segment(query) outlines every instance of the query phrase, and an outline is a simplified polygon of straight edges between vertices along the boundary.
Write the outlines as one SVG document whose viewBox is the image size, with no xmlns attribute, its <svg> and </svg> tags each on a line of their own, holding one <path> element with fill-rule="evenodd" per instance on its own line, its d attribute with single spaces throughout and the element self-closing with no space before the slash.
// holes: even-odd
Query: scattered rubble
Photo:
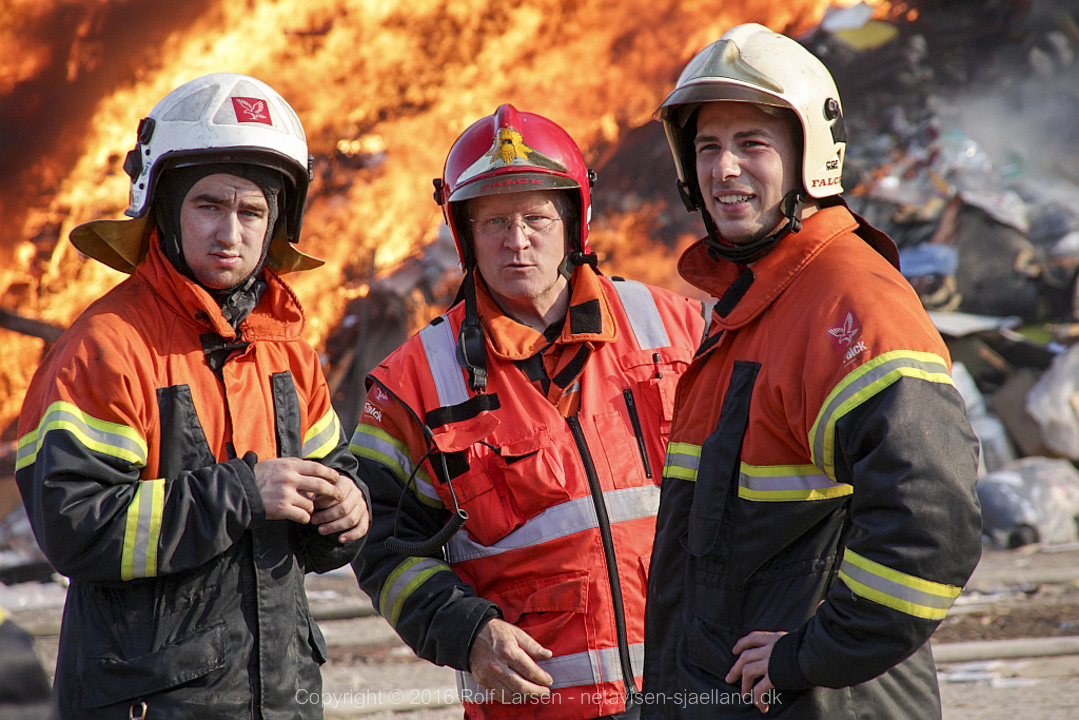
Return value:
<svg viewBox="0 0 1079 720">
<path fill-rule="evenodd" d="M 801 40 L 831 68 L 843 97 L 850 141 L 843 180 L 850 207 L 897 240 L 906 274 L 943 334 L 955 362 L 955 377 L 983 446 L 981 496 L 985 510 L 987 548 L 1074 542 L 1078 535 L 1079 430 L 1079 124 L 1079 6 L 1066 0 L 907 0 L 903 16 L 875 20 L 865 7 L 837 8 Z M 445 234 L 386 278 L 353 278 L 359 291 L 326 341 L 326 363 L 335 405 L 346 427 L 355 423 L 363 402 L 365 373 L 402 341 L 422 317 L 449 304 L 460 277 L 452 242 Z M 700 233 L 700 219 L 684 212 L 674 190 L 674 177 L 661 126 L 652 122 L 624 134 L 619 143 L 600 152 L 593 224 L 600 229 L 628 210 L 649 206 L 656 236 L 673 249 L 681 236 Z M 5 506 L 0 532 L 0 580 L 40 580 L 42 558 L 35 556 L 23 516 Z M 375 163 L 384 149 L 374 142 L 368 147 L 338 149 Z M 0 452 L 0 477 L 12 473 L 13 452 Z M 55 328 L 23 325 L 48 340 Z M 9 326 L 25 319 L 3 317 Z"/>
</svg>

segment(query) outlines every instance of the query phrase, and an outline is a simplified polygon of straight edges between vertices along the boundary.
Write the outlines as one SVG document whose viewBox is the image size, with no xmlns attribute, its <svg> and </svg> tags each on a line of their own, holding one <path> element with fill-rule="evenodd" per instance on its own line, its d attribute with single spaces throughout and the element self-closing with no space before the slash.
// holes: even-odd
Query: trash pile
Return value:
<svg viewBox="0 0 1079 720">
<path fill-rule="evenodd" d="M 994 547 L 1017 547 L 1028 543 L 1059 544 L 1079 541 L 1079 239 L 1079 89 L 1079 7 L 1065 0 L 929 0 L 903 3 L 908 12 L 898 21 L 875 20 L 868 5 L 831 10 L 803 42 L 829 65 L 843 97 L 849 140 L 843 184 L 850 207 L 894 238 L 900 250 L 901 266 L 947 341 L 955 363 L 955 380 L 967 403 L 969 417 L 982 443 L 982 478 L 979 483 L 986 543 Z"/>
</svg>

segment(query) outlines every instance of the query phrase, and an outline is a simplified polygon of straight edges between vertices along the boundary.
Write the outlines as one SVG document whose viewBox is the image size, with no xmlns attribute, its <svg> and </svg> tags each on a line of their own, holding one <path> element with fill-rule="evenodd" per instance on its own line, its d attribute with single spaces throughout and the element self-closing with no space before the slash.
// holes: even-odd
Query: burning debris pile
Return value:
<svg viewBox="0 0 1079 720">
<path fill-rule="evenodd" d="M 983 443 L 983 479 L 979 484 L 987 540 L 994 546 L 1079 542 L 1079 343 L 1079 127 L 1073 122 L 1079 111 L 1079 9 L 1067 2 L 966 2 L 917 2 L 917 15 L 889 26 L 848 9 L 828 17 L 803 40 L 832 70 L 843 95 L 850 137 L 844 182 L 851 207 L 891 235 L 900 247 L 901 266 L 948 342 L 971 420 Z"/>
<path fill-rule="evenodd" d="M 984 503 L 996 509 L 987 516 L 987 540 L 996 545 L 1079 541 L 1079 473 L 1070 461 L 1079 461 L 1079 369 L 1048 371 L 1070 354 L 1079 360 L 1079 301 L 1079 127 L 1071 120 L 1079 114 L 1079 10 L 1067 2 L 952 1 L 894 2 L 885 18 L 865 4 L 832 9 L 800 39 L 830 66 L 843 97 L 850 141 L 843 182 L 852 208 L 889 233 L 900 247 L 903 270 L 949 342 L 973 424 L 983 441 Z M 650 121 L 623 134 L 597 157 L 593 242 L 603 250 L 605 265 L 630 276 L 673 262 L 682 248 L 702 233 L 701 219 L 685 213 L 674 191 L 675 176 L 661 125 Z M 429 261 L 418 257 L 402 276 L 375 281 L 372 294 L 356 299 L 327 343 L 332 365 L 361 337 L 376 337 L 392 306 L 408 307 L 409 293 L 422 291 L 421 306 L 448 301 L 459 277 L 448 238 L 429 247 Z M 358 380 L 381 355 L 381 350 L 349 358 L 348 382 L 337 396 L 343 418 L 357 417 L 363 397 Z M 645 237 L 659 240 L 659 248 L 624 240 Z M 671 277 L 664 283 L 686 293 L 694 291 Z M 1000 481 L 1014 490 L 1002 498 Z M 440 282 L 444 293 L 431 293 Z"/>
<path fill-rule="evenodd" d="M 840 86 L 850 140 L 843 182 L 851 208 L 891 234 L 900 246 L 905 273 L 938 320 L 961 370 L 970 376 L 968 405 L 985 413 L 976 423 L 987 447 L 987 474 L 1021 457 L 1079 458 L 1060 437 L 1078 424 L 1079 394 L 1072 408 L 1029 409 L 1028 395 L 1079 342 L 1079 124 L 1079 8 L 1070 0 L 799 0 L 703 0 L 697 3 L 591 0 L 520 0 L 510 5 L 474 0 L 416 0 L 407 11 L 350 0 L 254 0 L 239 7 L 219 0 L 179 0 L 165 9 L 153 0 L 0 2 L 0 200 L 10 231 L 0 250 L 0 478 L 13 474 L 15 417 L 36 362 L 60 329 L 122 276 L 78 256 L 65 237 L 79 221 L 122 214 L 127 181 L 120 167 L 135 127 L 152 102 L 184 79 L 220 69 L 269 78 L 303 117 L 316 165 L 304 229 L 304 250 L 328 259 L 327 268 L 289 278 L 308 311 L 308 336 L 322 348 L 336 407 L 346 428 L 359 417 L 365 372 L 452 300 L 460 277 L 453 248 L 429 189 L 454 136 L 502 102 L 544 113 L 570 130 L 598 174 L 591 237 L 603 270 L 692 293 L 675 272 L 676 257 L 702 233 L 701 221 L 682 207 L 662 127 L 649 117 L 691 55 L 733 24 L 756 20 L 798 38 L 825 61 Z M 0 518 L 18 503 L 13 483 L 0 482 Z"/>
</svg>

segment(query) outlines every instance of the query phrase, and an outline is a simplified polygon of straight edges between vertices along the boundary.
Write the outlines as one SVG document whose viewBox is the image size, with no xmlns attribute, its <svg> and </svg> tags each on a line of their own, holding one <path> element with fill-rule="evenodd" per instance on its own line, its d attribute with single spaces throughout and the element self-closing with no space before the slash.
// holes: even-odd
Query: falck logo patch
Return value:
<svg viewBox="0 0 1079 720">
<path fill-rule="evenodd" d="M 862 333 L 862 326 L 856 315 L 852 312 L 847 312 L 845 317 L 841 324 L 827 330 L 829 337 L 835 349 L 843 358 L 844 362 L 848 362 L 867 350 L 866 343 L 859 337 Z"/>
<path fill-rule="evenodd" d="M 457 182 L 463 183 L 483 173 L 500 168 L 517 166 L 546 168 L 561 173 L 568 173 L 567 169 L 562 163 L 535 150 L 527 145 L 522 134 L 513 127 L 503 127 L 496 130 L 489 150 L 459 176 Z"/>
<path fill-rule="evenodd" d="M 237 121 L 242 123 L 249 122 L 256 122 L 271 125 L 273 124 L 267 103 L 263 99 L 242 97 L 231 97 L 235 112 Z"/>
</svg>

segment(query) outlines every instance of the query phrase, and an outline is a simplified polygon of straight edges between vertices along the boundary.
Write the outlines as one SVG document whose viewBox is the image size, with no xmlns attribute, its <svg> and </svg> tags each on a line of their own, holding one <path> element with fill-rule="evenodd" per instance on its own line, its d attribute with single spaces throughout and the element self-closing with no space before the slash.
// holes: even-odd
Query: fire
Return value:
<svg viewBox="0 0 1079 720">
<path fill-rule="evenodd" d="M 307 308 L 310 341 L 321 346 L 349 300 L 366 295 L 371 279 L 386 275 L 437 237 L 442 218 L 430 191 L 447 149 L 460 131 L 504 102 L 551 117 L 575 137 L 591 163 L 645 123 L 688 58 L 731 25 L 752 20 L 795 35 L 817 23 L 829 6 L 853 5 L 855 0 L 702 0 L 693 4 L 647 0 L 413 0 L 405 5 L 377 0 L 184 0 L 164 5 L 150 0 L 8 0 L 0 4 L 0 108 L 0 204 L 8 231 L 0 242 L 1 309 L 63 327 L 123 276 L 79 255 L 66 239 L 73 226 L 96 217 L 121 217 L 126 204 L 127 178 L 120 167 L 138 122 L 159 98 L 184 81 L 215 71 L 241 72 L 267 80 L 291 102 L 304 121 L 316 163 L 302 243 L 303 250 L 329 260 L 325 268 L 288 277 Z M 604 271 L 674 286 L 673 249 L 636 230 L 657 208 L 627 208 L 623 217 L 593 229 L 594 246 L 609 257 Z M 42 353 L 43 341 L 0 329 L 0 438 L 9 441 L 26 386 Z"/>
</svg>

